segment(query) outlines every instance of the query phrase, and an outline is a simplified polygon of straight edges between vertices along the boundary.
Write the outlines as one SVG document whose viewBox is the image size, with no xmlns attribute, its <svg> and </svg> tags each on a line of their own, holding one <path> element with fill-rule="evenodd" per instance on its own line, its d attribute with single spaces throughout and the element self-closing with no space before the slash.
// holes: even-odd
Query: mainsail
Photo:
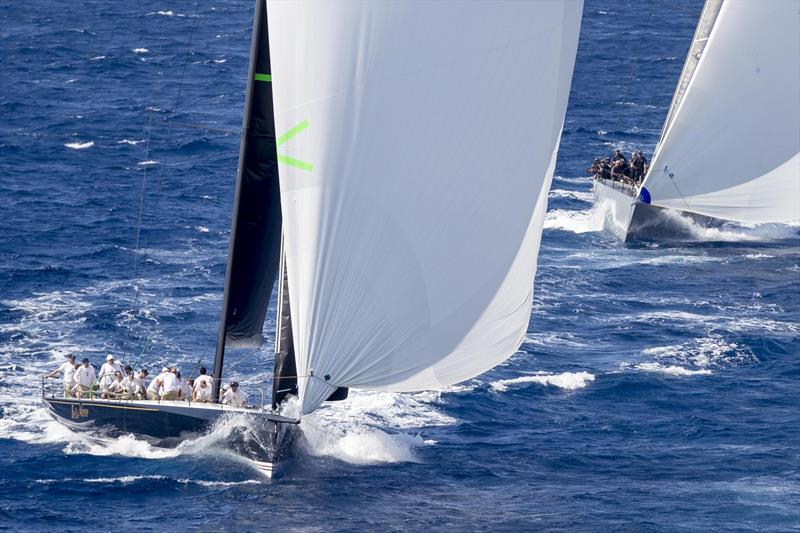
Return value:
<svg viewBox="0 0 800 533">
<path fill-rule="evenodd" d="M 730 220 L 750 223 L 789 222 L 800 219 L 800 2 L 787 0 L 724 0 L 696 67 L 681 98 L 674 99 L 675 109 L 670 114 L 644 184 L 654 205 Z M 693 47 L 688 61 L 692 61 Z"/>
<path fill-rule="evenodd" d="M 302 412 L 311 412 L 340 386 L 393 391 L 412 391 L 442 387 L 471 378 L 502 362 L 517 350 L 527 330 L 541 231 L 568 97 L 579 32 L 582 2 L 557 0 L 536 2 L 270 2 L 272 68 L 286 263 Z"/>
</svg>

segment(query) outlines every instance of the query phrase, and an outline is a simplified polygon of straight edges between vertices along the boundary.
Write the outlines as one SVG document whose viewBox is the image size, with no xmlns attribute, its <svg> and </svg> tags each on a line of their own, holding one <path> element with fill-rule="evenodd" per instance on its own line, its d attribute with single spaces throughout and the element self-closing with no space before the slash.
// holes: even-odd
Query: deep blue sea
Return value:
<svg viewBox="0 0 800 533">
<path fill-rule="evenodd" d="M 528 338 L 508 362 L 469 382 L 440 391 L 415 394 L 353 392 L 349 401 L 329 406 L 302 421 L 306 437 L 280 478 L 268 481 L 223 448 L 222 428 L 173 450 L 161 450 L 129 437 L 101 444 L 50 419 L 39 399 L 40 374 L 59 365 L 67 352 L 91 357 L 97 368 L 107 353 L 124 354 L 127 362 L 156 368 L 170 362 L 190 371 L 198 359 L 211 366 L 224 276 L 252 15 L 251 1 L 111 1 L 1 0 L 0 5 L 0 509 L 0 530 L 94 531 L 283 530 L 652 530 L 800 530 L 800 237 L 797 226 L 697 232 L 696 243 L 625 245 L 601 231 L 602 213 L 592 209 L 588 162 L 617 145 L 652 153 L 703 2 L 699 1 L 587 0 L 570 101 L 544 234 Z M 274 318 L 265 325 L 266 343 L 259 352 L 229 352 L 229 377 L 239 378 L 252 398 L 270 385 Z"/>
</svg>

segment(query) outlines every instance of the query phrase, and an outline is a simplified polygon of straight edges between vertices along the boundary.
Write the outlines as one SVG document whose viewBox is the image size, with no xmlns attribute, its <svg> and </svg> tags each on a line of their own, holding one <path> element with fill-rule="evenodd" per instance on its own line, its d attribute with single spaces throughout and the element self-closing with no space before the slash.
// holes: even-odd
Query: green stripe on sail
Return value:
<svg viewBox="0 0 800 533">
<path fill-rule="evenodd" d="M 310 163 L 298 160 L 282 154 L 277 155 L 279 162 L 292 166 L 305 171 L 311 172 L 313 169 L 313 165 Z"/>
<path fill-rule="evenodd" d="M 309 121 L 305 120 L 299 124 L 282 135 L 276 140 L 276 146 L 280 146 L 304 130 L 308 127 L 308 122 Z"/>
<path fill-rule="evenodd" d="M 255 81 L 270 82 L 272 82 L 272 76 L 269 74 L 255 73 L 254 76 Z"/>
</svg>

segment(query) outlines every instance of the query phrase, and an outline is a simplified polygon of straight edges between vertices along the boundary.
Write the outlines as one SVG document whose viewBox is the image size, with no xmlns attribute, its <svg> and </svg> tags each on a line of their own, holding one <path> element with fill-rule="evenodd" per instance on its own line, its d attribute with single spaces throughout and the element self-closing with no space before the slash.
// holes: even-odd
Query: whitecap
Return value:
<svg viewBox="0 0 800 533">
<path fill-rule="evenodd" d="M 148 166 L 157 165 L 158 163 L 158 161 L 154 160 L 145 160 L 147 161 L 142 161 L 137 163 L 138 166 Z"/>
<path fill-rule="evenodd" d="M 136 145 L 146 141 L 144 140 L 132 140 L 126 138 L 116 142 L 118 143 L 115 144 L 121 144 Z"/>
<path fill-rule="evenodd" d="M 196 226 L 195 228 L 198 232 L 203 233 L 209 233 L 209 228 L 204 226 Z"/>
<path fill-rule="evenodd" d="M 603 228 L 603 211 L 592 208 L 588 210 L 568 210 L 556 209 L 547 212 L 544 225 L 544 229 L 566 231 L 578 234 L 590 232 L 600 232 Z"/>
<path fill-rule="evenodd" d="M 575 390 L 583 388 L 596 379 L 595 375 L 588 372 L 583 371 L 581 372 L 565 372 L 560 374 L 538 373 L 516 378 L 499 380 L 491 383 L 490 386 L 493 390 L 500 392 L 506 391 L 510 385 L 533 383 L 549 386 L 554 386 L 566 390 Z"/>
<path fill-rule="evenodd" d="M 92 140 L 87 142 L 76 142 L 68 143 L 64 144 L 65 147 L 76 150 L 89 148 L 94 146 L 95 144 Z"/>
<path fill-rule="evenodd" d="M 107 56 L 103 55 L 99 56 L 96 56 L 89 59 L 89 61 L 99 61 L 107 58 Z"/>
<path fill-rule="evenodd" d="M 224 59 L 216 59 L 212 61 L 217 64 L 222 64 L 226 62 L 228 60 Z"/>
<path fill-rule="evenodd" d="M 712 374 L 712 371 L 706 368 L 694 370 L 675 365 L 664 366 L 656 362 L 651 362 L 647 363 L 641 363 L 634 366 L 633 369 L 641 371 L 658 373 L 678 377 L 702 375 L 708 375 Z"/>
<path fill-rule="evenodd" d="M 554 198 L 561 198 L 574 199 L 587 202 L 592 202 L 593 198 L 592 192 L 588 191 L 576 191 L 560 189 L 554 189 L 549 192 L 549 197 Z"/>
<path fill-rule="evenodd" d="M 131 51 L 136 54 L 140 54 L 149 53 L 149 50 L 145 48 L 136 48 Z"/>
</svg>

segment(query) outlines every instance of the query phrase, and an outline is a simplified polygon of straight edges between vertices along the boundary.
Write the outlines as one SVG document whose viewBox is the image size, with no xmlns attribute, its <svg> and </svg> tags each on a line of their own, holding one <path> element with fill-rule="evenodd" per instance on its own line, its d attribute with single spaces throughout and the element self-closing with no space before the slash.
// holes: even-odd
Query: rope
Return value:
<svg viewBox="0 0 800 533">
<path fill-rule="evenodd" d="M 143 173 L 142 188 L 140 196 L 140 207 L 137 225 L 135 254 L 134 259 L 133 278 L 135 283 L 134 288 L 134 300 L 131 315 L 129 319 L 127 332 L 123 347 L 123 360 L 127 353 L 127 348 L 132 328 L 132 323 L 138 307 L 138 301 L 140 290 L 140 284 L 136 280 L 141 231 L 145 199 L 147 168 L 145 165 Z M 182 92 L 187 67 L 189 60 L 189 53 L 192 45 L 194 33 L 198 24 L 199 0 L 195 4 L 195 8 L 188 43 L 184 54 L 186 58 L 183 65 L 178 86 L 178 91 L 173 108 L 173 112 L 177 112 Z M 157 212 L 163 183 L 164 174 L 167 164 L 167 156 L 173 128 L 169 126 L 163 154 L 163 160 L 158 177 L 158 184 L 155 197 L 155 203 L 152 210 L 153 216 Z M 153 116 L 154 111 L 149 108 L 145 110 L 149 109 L 145 155 L 145 161 L 149 161 L 150 144 Z M 145 244 L 141 262 L 145 264 L 149 251 L 149 239 Z M 157 74 L 161 72 L 161 63 L 159 59 L 156 65 Z"/>
</svg>

